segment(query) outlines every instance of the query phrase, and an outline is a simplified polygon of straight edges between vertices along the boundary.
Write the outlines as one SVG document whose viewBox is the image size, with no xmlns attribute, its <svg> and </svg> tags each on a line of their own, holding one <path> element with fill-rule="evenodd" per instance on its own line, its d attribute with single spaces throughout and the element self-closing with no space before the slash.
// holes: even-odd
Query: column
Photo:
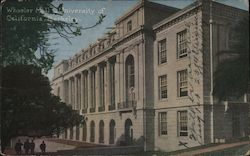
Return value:
<svg viewBox="0 0 250 156">
<path fill-rule="evenodd" d="M 111 98 L 110 94 L 111 96 L 110 82 L 111 78 L 110 80 L 110 64 L 109 60 L 106 60 L 107 65 L 106 68 L 106 76 L 107 74 L 106 78 L 106 82 L 105 80 L 106 84 L 105 87 L 106 85 L 106 92 L 105 90 L 106 95 L 105 100 L 106 98 L 106 107 L 107 109 L 109 105 L 111 105 L 110 101 L 111 103 Z"/>
<path fill-rule="evenodd" d="M 92 97 L 93 96 L 92 98 L 93 108 L 95 108 L 95 112 L 97 108 L 96 97 L 97 88 L 96 81 L 96 69 L 95 66 L 92 72 L 93 87 L 92 89 L 93 89 Z"/>
<path fill-rule="evenodd" d="M 73 110 L 74 108 L 74 77 L 72 77 L 71 84 L 71 103 Z"/>
<path fill-rule="evenodd" d="M 81 77 L 81 73 L 79 73 L 78 82 L 78 100 L 79 100 L 78 104 L 78 108 L 80 111 L 82 107 L 81 106 L 81 97 L 82 99 L 81 94 L 81 84 L 82 86 Z"/>
<path fill-rule="evenodd" d="M 96 105 L 97 107 L 101 107 L 101 102 L 100 97 L 101 99 L 100 92 L 101 94 L 101 89 L 100 84 L 101 86 L 100 79 L 100 67 L 101 69 L 100 65 L 97 65 L 96 76 Z"/>
<path fill-rule="evenodd" d="M 64 101 L 63 102 L 67 103 L 67 80 L 64 80 L 63 83 L 63 88 L 64 92 L 63 90 L 64 94 L 64 96 L 63 94 L 64 98 Z"/>
<path fill-rule="evenodd" d="M 134 61 L 135 75 L 135 86 L 134 84 L 135 88 L 134 86 L 135 91 L 134 89 L 135 95 L 135 99 L 137 102 L 139 95 L 139 78 L 138 80 L 139 76 L 139 68 L 140 70 L 139 65 L 139 45 L 136 45 L 135 56 Z"/>
<path fill-rule="evenodd" d="M 89 104 L 88 106 L 88 91 L 89 93 L 88 86 L 89 86 L 88 81 L 88 72 L 86 71 L 84 75 L 84 99 L 85 103 L 84 101 L 85 105 L 85 108 L 88 108 Z"/>
<path fill-rule="evenodd" d="M 116 57 L 117 62 L 116 60 L 115 71 L 115 90 L 117 94 L 116 94 L 115 98 L 116 104 L 120 102 L 121 102 L 120 99 L 120 63 L 121 65 L 120 58 L 120 54 L 117 54 Z"/>
<path fill-rule="evenodd" d="M 65 95 L 66 99 L 66 103 L 69 104 L 69 80 L 66 80 L 66 86 L 65 90 L 66 96 Z"/>
<path fill-rule="evenodd" d="M 81 74 L 80 73 L 76 76 L 77 80 L 77 87 L 76 85 L 77 89 L 77 109 L 80 110 L 81 108 Z"/>
<path fill-rule="evenodd" d="M 92 86 L 91 81 L 91 71 L 89 68 L 88 73 L 88 105 L 90 109 L 91 107 L 92 109 L 93 105 L 91 97 L 92 90 L 91 87 Z"/>
<path fill-rule="evenodd" d="M 69 105 L 73 104 L 71 102 L 71 87 L 72 89 L 71 83 L 71 79 L 70 77 L 68 81 L 69 87 L 69 89 L 68 94 L 69 92 L 68 97 L 68 101 L 69 99 L 68 103 Z"/>
<path fill-rule="evenodd" d="M 61 88 L 61 98 L 64 103 L 65 101 L 65 84 L 64 80 L 62 80 L 62 84 L 60 88 Z"/>
<path fill-rule="evenodd" d="M 85 93 L 84 88 L 84 74 L 85 73 L 81 72 L 80 86 L 80 97 L 81 101 L 80 105 L 80 109 L 84 109 L 85 108 L 84 103 L 84 91 Z"/>
<path fill-rule="evenodd" d="M 74 109 L 77 110 L 78 109 L 77 106 L 78 104 L 77 101 L 78 103 L 77 98 L 77 76 L 75 76 L 74 79 Z"/>
<path fill-rule="evenodd" d="M 125 86 L 125 81 L 124 77 L 125 79 L 125 74 L 126 74 L 124 69 L 125 67 L 124 52 L 124 51 L 121 52 L 120 65 L 120 81 L 121 79 L 120 84 L 120 92 L 121 90 L 120 94 L 121 98 L 120 96 L 121 102 L 124 102 L 125 100 L 125 88 L 124 90 Z"/>
</svg>

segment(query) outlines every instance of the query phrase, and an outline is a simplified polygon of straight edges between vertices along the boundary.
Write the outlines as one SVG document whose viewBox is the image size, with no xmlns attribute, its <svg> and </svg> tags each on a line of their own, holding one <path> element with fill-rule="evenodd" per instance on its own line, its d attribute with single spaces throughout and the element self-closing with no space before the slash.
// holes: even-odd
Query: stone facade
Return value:
<svg viewBox="0 0 250 156">
<path fill-rule="evenodd" d="M 240 116 L 232 110 L 247 110 L 249 103 L 246 98 L 240 101 L 234 100 L 220 103 L 211 96 L 211 78 L 218 62 L 216 52 L 229 47 L 230 26 L 234 25 L 240 17 L 246 16 L 248 12 L 213 2 L 211 11 L 208 2 L 197 1 L 181 10 L 147 1 L 142 1 L 116 21 L 114 30 L 110 31 L 107 35 L 69 59 L 63 61 L 54 68 L 54 77 L 52 83 L 53 92 L 74 109 L 86 117 L 85 123 L 79 127 L 75 127 L 66 131 L 61 137 L 65 139 L 69 139 L 109 145 L 141 145 L 146 150 L 159 150 L 170 151 L 197 146 L 216 141 L 227 140 L 234 137 L 232 133 L 232 116 L 237 116 L 235 120 L 240 120 L 240 129 L 236 137 L 242 137 L 249 134 L 249 129 L 244 125 L 247 125 L 247 115 Z M 221 136 L 222 128 L 229 131 Z M 213 31 L 210 35 L 211 27 Z M 209 36 L 213 36 L 211 41 Z"/>
</svg>

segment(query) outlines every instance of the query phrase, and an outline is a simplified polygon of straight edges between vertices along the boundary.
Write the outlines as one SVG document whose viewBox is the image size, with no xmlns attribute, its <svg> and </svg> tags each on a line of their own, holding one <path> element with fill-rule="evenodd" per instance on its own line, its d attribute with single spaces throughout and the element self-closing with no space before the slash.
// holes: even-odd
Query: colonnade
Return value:
<svg viewBox="0 0 250 156">
<path fill-rule="evenodd" d="M 115 95 L 115 64 L 116 58 L 112 58 L 101 62 L 96 65 L 92 66 L 88 69 L 86 69 L 68 78 L 63 80 L 62 87 L 63 93 L 62 91 L 61 97 L 62 101 L 71 106 L 75 110 L 82 110 L 83 113 L 92 112 L 97 112 L 105 111 L 105 109 L 111 108 L 115 109 Z"/>
</svg>

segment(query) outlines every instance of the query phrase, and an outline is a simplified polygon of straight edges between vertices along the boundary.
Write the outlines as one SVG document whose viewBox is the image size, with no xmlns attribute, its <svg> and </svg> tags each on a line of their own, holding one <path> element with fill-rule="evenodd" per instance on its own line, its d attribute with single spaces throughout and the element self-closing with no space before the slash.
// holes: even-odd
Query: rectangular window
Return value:
<svg viewBox="0 0 250 156">
<path fill-rule="evenodd" d="M 182 31 L 178 33 L 177 34 L 177 56 L 178 58 L 182 58 L 187 56 L 187 30 L 183 30 L 185 31 Z"/>
<path fill-rule="evenodd" d="M 188 115 L 187 111 L 179 111 L 178 114 L 178 132 L 179 136 L 188 136 Z"/>
<path fill-rule="evenodd" d="M 162 75 L 164 76 L 160 76 L 159 79 L 159 96 L 160 94 L 159 98 L 162 99 L 166 99 L 167 97 L 167 75 Z"/>
<path fill-rule="evenodd" d="M 180 71 L 176 74 L 178 74 L 178 97 L 183 97 L 188 95 L 188 87 L 187 74 L 187 70 L 184 70 Z"/>
<path fill-rule="evenodd" d="M 131 31 L 132 29 L 132 21 L 131 20 L 127 22 L 127 32 Z"/>
<path fill-rule="evenodd" d="M 129 87 L 134 87 L 135 79 L 135 74 L 134 67 L 134 63 L 131 63 L 128 68 L 130 69 L 128 69 L 129 71 L 129 81 L 130 79 L 129 85 L 130 83 Z"/>
<path fill-rule="evenodd" d="M 159 135 L 167 135 L 167 112 L 162 112 L 160 113 L 159 114 Z"/>
<path fill-rule="evenodd" d="M 158 44 L 158 58 L 159 60 L 158 59 L 159 64 L 161 64 L 167 62 L 167 58 L 166 45 L 166 39 L 159 41 Z"/>
</svg>

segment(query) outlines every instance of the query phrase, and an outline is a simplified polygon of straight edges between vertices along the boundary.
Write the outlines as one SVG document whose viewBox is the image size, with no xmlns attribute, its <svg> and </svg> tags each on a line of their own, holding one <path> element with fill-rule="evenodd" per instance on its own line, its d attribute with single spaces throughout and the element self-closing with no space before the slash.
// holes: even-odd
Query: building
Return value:
<svg viewBox="0 0 250 156">
<path fill-rule="evenodd" d="M 246 94 L 243 98 L 220 102 L 212 96 L 213 82 L 213 73 L 219 60 L 216 54 L 221 50 L 228 49 L 232 40 L 231 29 L 240 18 L 248 16 L 248 12 L 215 2 L 203 1 L 198 1 L 180 10 L 175 8 L 148 1 L 142 0 L 133 8 L 116 20 L 114 29 L 94 43 L 71 58 L 63 61 L 54 67 L 54 77 L 52 81 L 53 92 L 74 109 L 86 116 L 86 121 L 83 125 L 69 129 L 61 136 L 62 138 L 89 142 L 98 144 L 117 145 L 141 145 L 146 150 L 157 150 L 170 151 L 192 147 L 214 142 L 222 142 L 249 135 L 249 108 L 249 98 Z"/>
</svg>

